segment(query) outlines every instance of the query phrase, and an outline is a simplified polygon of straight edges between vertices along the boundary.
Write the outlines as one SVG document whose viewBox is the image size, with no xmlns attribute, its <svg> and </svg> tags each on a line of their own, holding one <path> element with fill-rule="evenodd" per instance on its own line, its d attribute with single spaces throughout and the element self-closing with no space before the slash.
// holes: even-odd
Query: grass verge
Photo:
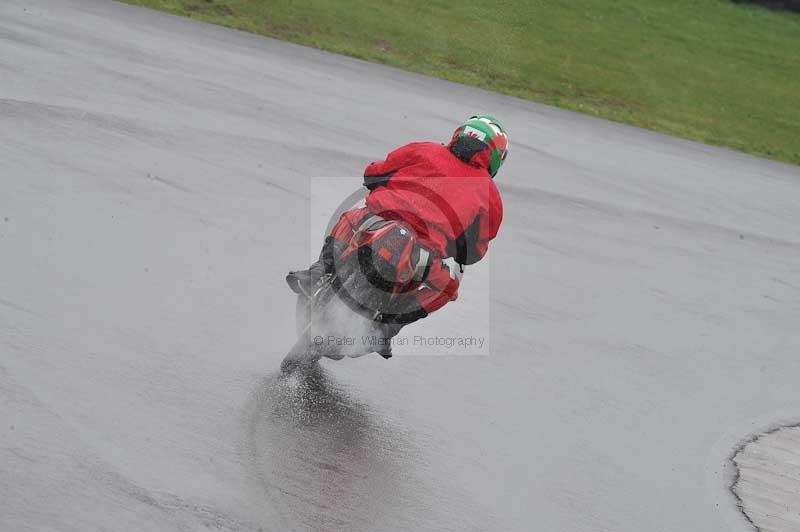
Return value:
<svg viewBox="0 0 800 532">
<path fill-rule="evenodd" d="M 715 144 L 800 165 L 800 15 L 777 12 L 722 0 L 508 0 L 501 2 L 453 2 L 445 0 L 303 0 L 122 0 L 130 3 L 374 61 L 707 143 Z"/>
</svg>

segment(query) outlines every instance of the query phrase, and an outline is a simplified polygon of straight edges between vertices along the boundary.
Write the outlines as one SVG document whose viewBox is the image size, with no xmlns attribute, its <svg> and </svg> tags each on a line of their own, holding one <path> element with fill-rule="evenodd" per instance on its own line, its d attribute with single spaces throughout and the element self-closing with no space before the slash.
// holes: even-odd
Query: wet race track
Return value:
<svg viewBox="0 0 800 532">
<path fill-rule="evenodd" d="M 0 530 L 452 531 L 750 531 L 731 494 L 731 453 L 755 431 L 800 420 L 800 223 L 800 169 L 379 66 L 120 4 L 96 0 L 5 0 L 0 8 Z M 492 112 L 507 121 L 512 150 L 498 180 L 507 212 L 488 262 L 466 272 L 460 300 L 414 328 L 389 362 L 375 355 L 338 362 L 326 361 L 306 376 L 278 379 L 277 366 L 294 339 L 294 301 L 282 278 L 287 270 L 305 265 L 337 203 L 358 188 L 363 166 L 410 140 L 446 140 L 456 123 L 476 111 Z M 483 354 L 446 345 L 415 345 L 414 337 L 482 337 L 487 343 Z"/>
</svg>

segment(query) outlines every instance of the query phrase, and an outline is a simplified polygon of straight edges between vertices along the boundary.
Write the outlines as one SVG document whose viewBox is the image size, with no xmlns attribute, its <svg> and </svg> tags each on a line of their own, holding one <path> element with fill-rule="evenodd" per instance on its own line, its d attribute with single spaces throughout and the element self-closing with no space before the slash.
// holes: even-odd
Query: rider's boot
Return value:
<svg viewBox="0 0 800 532">
<path fill-rule="evenodd" d="M 404 325 L 399 323 L 382 323 L 379 327 L 379 331 L 382 337 L 383 341 L 375 352 L 377 353 L 385 359 L 388 359 L 392 357 L 391 339 L 398 334 Z"/>
<path fill-rule="evenodd" d="M 382 357 L 387 360 L 393 356 L 392 351 L 391 344 L 387 343 L 387 344 L 380 346 L 376 351 L 376 353 L 380 355 Z"/>
<path fill-rule="evenodd" d="M 286 277 L 286 281 L 291 290 L 297 294 L 307 297 L 311 297 L 311 291 L 315 283 L 316 282 L 311 268 L 307 270 L 291 271 Z"/>
<path fill-rule="evenodd" d="M 334 258 L 341 250 L 333 238 L 327 237 L 320 254 L 320 258 L 306 270 L 291 271 L 286 277 L 286 281 L 292 291 L 299 295 L 307 297 L 311 297 L 314 286 L 325 273 L 333 269 Z"/>
</svg>

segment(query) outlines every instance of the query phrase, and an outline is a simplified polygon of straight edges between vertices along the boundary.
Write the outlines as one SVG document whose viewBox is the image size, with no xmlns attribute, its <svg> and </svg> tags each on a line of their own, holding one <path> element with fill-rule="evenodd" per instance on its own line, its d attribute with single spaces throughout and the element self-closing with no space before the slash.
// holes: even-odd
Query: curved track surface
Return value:
<svg viewBox="0 0 800 532">
<path fill-rule="evenodd" d="M 363 62 L 102 0 L 3 0 L 0 14 L 0 530 L 350 530 L 745 531 L 751 526 L 737 512 L 729 487 L 730 454 L 751 432 L 800 418 L 800 169 Z M 375 356 L 324 364 L 305 379 L 276 380 L 275 371 L 293 336 L 293 299 L 283 283 L 283 273 L 308 261 L 312 177 L 353 175 L 352 190 L 365 163 L 412 139 L 446 139 L 456 122 L 478 109 L 506 119 L 514 150 L 500 180 L 507 210 L 502 232 L 478 275 L 490 276 L 491 355 L 461 356 L 403 346 L 389 362 Z M 463 297 L 424 326 L 473 331 L 467 275 Z"/>
</svg>

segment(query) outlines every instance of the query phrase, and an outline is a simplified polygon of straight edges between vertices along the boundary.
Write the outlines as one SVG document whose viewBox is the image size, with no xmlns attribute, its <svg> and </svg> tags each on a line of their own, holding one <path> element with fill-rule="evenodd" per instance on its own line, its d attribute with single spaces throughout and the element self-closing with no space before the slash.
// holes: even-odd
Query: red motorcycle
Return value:
<svg viewBox="0 0 800 532">
<path fill-rule="evenodd" d="M 282 361 L 281 372 L 289 373 L 300 367 L 310 367 L 323 357 L 339 360 L 345 357 L 357 357 L 376 352 L 387 358 L 391 356 L 391 338 L 406 324 L 417 319 L 420 309 L 412 291 L 419 289 L 430 266 L 430 254 L 417 240 L 412 230 L 400 222 L 370 214 L 355 230 L 349 242 L 345 243 L 329 238 L 327 242 L 329 260 L 325 267 L 325 273 L 315 283 L 307 295 L 298 295 L 296 309 L 297 341 Z"/>
</svg>

